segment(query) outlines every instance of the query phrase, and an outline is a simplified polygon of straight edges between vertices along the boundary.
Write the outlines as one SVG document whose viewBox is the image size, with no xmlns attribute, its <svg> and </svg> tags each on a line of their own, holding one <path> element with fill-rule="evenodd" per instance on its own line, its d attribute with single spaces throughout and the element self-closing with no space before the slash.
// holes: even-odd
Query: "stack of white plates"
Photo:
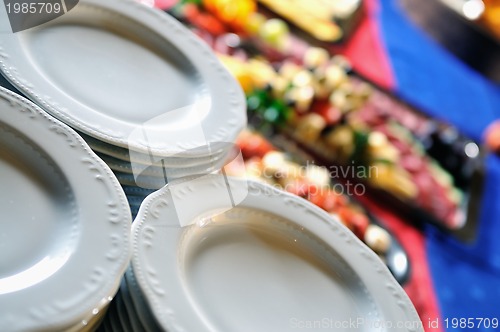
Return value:
<svg viewBox="0 0 500 332">
<path fill-rule="evenodd" d="M 81 133 L 84 138 L 101 159 L 112 169 L 123 188 L 127 196 L 134 218 L 144 198 L 151 193 L 167 184 L 170 181 L 188 176 L 208 174 L 222 169 L 229 156 L 233 144 L 229 143 L 209 143 L 205 146 L 190 150 L 193 155 L 184 157 L 176 154 L 171 156 L 167 156 L 158 154 L 145 154 L 125 148 L 107 146 L 101 142 L 85 134 Z M 206 156 L 198 155 L 198 152 L 206 153 Z"/>
<path fill-rule="evenodd" d="M 129 262 L 130 250 L 130 226 L 131 218 L 126 198 L 116 178 L 106 164 L 95 155 L 81 137 L 70 128 L 52 117 L 27 100 L 0 87 L 0 208 L 2 212 L 0 238 L 0 331 L 92 331 L 98 325 L 117 290 L 123 273 Z"/>
<path fill-rule="evenodd" d="M 133 248 L 132 263 L 121 286 L 120 294 L 101 328 L 102 331 L 198 331 L 264 331 L 275 332 L 302 329 L 312 330 L 363 331 L 423 331 L 421 323 L 409 299 L 381 260 L 337 220 L 307 201 L 260 183 L 216 175 L 208 175 L 170 183 L 144 200 L 133 226 L 132 238 Z"/>
<path fill-rule="evenodd" d="M 15 34 L 11 33 L 5 6 L 0 7 L 0 70 L 7 80 L 26 96 L 52 115 L 78 131 L 114 172 L 127 192 L 134 213 L 144 196 L 173 179 L 199 173 L 204 174 L 220 168 L 231 144 L 246 124 L 245 101 L 239 85 L 223 67 L 209 47 L 169 15 L 131 0 L 80 0 L 77 6 L 67 13 L 48 23 Z"/>
</svg>

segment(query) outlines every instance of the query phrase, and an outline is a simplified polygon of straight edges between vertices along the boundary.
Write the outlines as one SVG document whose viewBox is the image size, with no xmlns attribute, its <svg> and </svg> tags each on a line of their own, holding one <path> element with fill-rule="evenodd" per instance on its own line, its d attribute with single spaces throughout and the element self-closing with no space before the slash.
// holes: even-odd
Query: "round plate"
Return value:
<svg viewBox="0 0 500 332">
<path fill-rule="evenodd" d="M 193 173 L 187 173 L 193 175 L 210 167 L 217 168 L 222 166 L 226 158 L 214 158 L 213 160 L 204 162 L 199 164 L 170 166 L 161 162 L 149 165 L 131 164 L 128 162 L 99 153 L 97 154 L 112 170 L 130 174 L 137 172 L 145 176 L 158 177 L 162 178 L 171 174 L 175 177 L 177 173 L 185 174 L 187 169 L 188 171 Z"/>
<path fill-rule="evenodd" d="M 72 327 L 68 329 L 65 329 L 65 332 L 92 332 L 96 330 L 96 328 L 100 326 L 105 317 L 107 313 L 107 308 L 102 308 L 96 313 L 98 314 L 93 314 L 93 315 L 90 319 L 86 319 L 77 323 L 77 324 Z"/>
<path fill-rule="evenodd" d="M 2 213 L 0 249 L 0 331 L 34 330 L 38 329 L 53 330 L 72 327 L 83 319 L 91 320 L 95 315 L 94 311 L 105 307 L 117 289 L 120 276 L 128 263 L 130 252 L 130 226 L 131 218 L 124 193 L 110 169 L 95 155 L 84 141 L 73 130 L 51 117 L 29 101 L 0 87 L 0 179 L 0 209 Z"/>
<path fill-rule="evenodd" d="M 6 78 L 23 93 L 51 114 L 75 129 L 107 143 L 154 155 L 192 154 L 191 149 L 205 145 L 209 142 L 232 142 L 246 124 L 245 98 L 239 85 L 218 60 L 209 47 L 180 23 L 165 13 L 130 0 L 80 0 L 77 6 L 67 13 L 51 21 L 34 28 L 13 34 L 7 32 L 0 34 L 0 68 Z M 5 7 L 0 5 L 0 31 L 10 31 Z"/>
<path fill-rule="evenodd" d="M 219 161 L 218 163 L 197 167 L 188 167 L 180 169 L 175 169 L 165 168 L 165 174 L 160 174 L 152 175 L 141 173 L 137 176 L 130 172 L 123 172 L 113 165 L 108 165 L 112 168 L 115 175 L 120 183 L 125 186 L 136 186 L 145 189 L 149 189 L 156 190 L 162 187 L 171 181 L 190 176 L 200 176 L 221 170 L 223 163 Z"/>
<path fill-rule="evenodd" d="M 170 165 L 175 166 L 177 165 L 190 166 L 208 162 L 222 158 L 234 144 L 215 144 L 197 149 L 197 153 L 192 155 L 172 155 L 160 159 L 150 154 L 143 154 L 135 151 L 131 151 L 126 148 L 117 147 L 102 142 L 80 132 L 81 135 L 93 150 L 97 152 L 129 163 L 132 162 L 140 164 L 149 165 L 154 161 L 157 162 L 163 161 L 165 165 L 170 166 Z"/>
<path fill-rule="evenodd" d="M 260 183 L 214 175 L 185 180 L 165 187 L 146 198 L 133 225 L 133 237 L 134 249 L 132 263 L 133 272 L 151 310 L 164 330 L 173 331 L 289 331 L 319 323 L 331 329 L 346 330 L 350 328 L 353 320 L 357 331 L 423 331 L 419 318 L 409 299 L 380 259 L 337 220 L 305 200 Z M 376 328 L 381 324 L 393 324 L 393 328 Z M 224 199 L 223 190 L 228 193 Z"/>
<path fill-rule="evenodd" d="M 129 267 L 126 272 L 124 277 L 126 281 L 129 292 L 130 298 L 135 309 L 135 312 L 146 332 L 154 332 L 162 330 L 158 325 L 148 307 L 144 299 L 144 297 L 136 282 L 135 277 Z"/>
</svg>

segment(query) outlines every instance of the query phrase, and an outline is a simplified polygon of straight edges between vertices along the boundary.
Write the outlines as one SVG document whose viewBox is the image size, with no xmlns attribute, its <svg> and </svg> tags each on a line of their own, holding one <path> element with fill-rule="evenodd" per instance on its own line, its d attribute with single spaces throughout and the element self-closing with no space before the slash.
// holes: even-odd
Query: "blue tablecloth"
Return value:
<svg viewBox="0 0 500 332">
<path fill-rule="evenodd" d="M 472 138 L 479 140 L 486 126 L 496 119 L 500 119 L 500 87 L 475 72 L 428 37 L 406 17 L 397 0 L 381 0 L 380 24 L 383 38 L 396 79 L 396 94 L 428 113 L 452 123 Z M 471 245 L 462 244 L 431 226 L 426 227 L 426 247 L 433 280 L 443 318 L 453 318 L 500 317 L 500 158 L 496 156 L 488 156 L 486 163 L 486 179 L 481 210 L 479 235 L 477 241 Z M 476 330 L 492 331 L 482 327 Z"/>
</svg>

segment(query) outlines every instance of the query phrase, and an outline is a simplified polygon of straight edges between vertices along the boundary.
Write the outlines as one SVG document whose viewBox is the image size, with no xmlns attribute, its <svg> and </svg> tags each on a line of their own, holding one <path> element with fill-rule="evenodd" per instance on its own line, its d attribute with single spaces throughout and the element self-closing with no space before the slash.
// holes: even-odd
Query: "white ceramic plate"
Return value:
<svg viewBox="0 0 500 332">
<path fill-rule="evenodd" d="M 97 314 L 92 314 L 92 317 L 88 317 L 88 318 L 84 320 L 84 324 L 82 321 L 79 322 L 71 328 L 69 329 L 65 329 L 65 332 L 91 332 L 95 331 L 97 327 L 99 327 L 104 319 L 106 314 L 107 314 L 107 308 L 101 308 Z"/>
<path fill-rule="evenodd" d="M 118 147 L 107 144 L 83 134 L 80 133 L 85 140 L 94 151 L 130 163 L 131 161 L 136 163 L 148 165 L 152 163 L 151 159 L 155 160 L 160 159 L 150 154 L 143 154 L 133 151 L 132 152 L 125 148 Z M 215 145 L 209 149 L 207 148 L 201 148 L 195 151 L 200 151 L 200 155 L 196 154 L 186 156 L 182 155 L 172 155 L 168 157 L 160 158 L 168 166 L 176 166 L 180 165 L 187 166 L 193 166 L 202 163 L 206 163 L 220 158 L 227 153 L 231 146 L 235 144 L 220 144 L 220 146 Z M 208 156 L 204 156 L 205 152 L 208 152 Z"/>
<path fill-rule="evenodd" d="M 134 171 L 146 176 L 157 177 L 169 177 L 170 173 L 175 178 L 177 173 L 184 174 L 193 175 L 197 172 L 203 171 L 207 169 L 215 169 L 224 165 L 225 158 L 219 158 L 203 163 L 190 166 L 191 165 L 183 165 L 169 166 L 161 162 L 148 165 L 139 165 L 137 164 L 133 165 L 125 161 L 98 153 L 97 154 L 112 170 L 130 174 L 134 174 Z M 186 173 L 187 170 L 193 173 Z"/>
<path fill-rule="evenodd" d="M 150 332 L 154 332 L 162 330 L 158 325 L 153 315 L 150 311 L 142 293 L 135 279 L 136 278 L 129 267 L 126 272 L 124 277 L 126 281 L 131 301 L 135 309 L 136 316 L 138 317 L 145 331 Z"/>
<path fill-rule="evenodd" d="M 190 149 L 205 145 L 209 142 L 232 142 L 246 123 L 245 100 L 239 85 L 218 60 L 209 47 L 180 23 L 167 14 L 131 0 L 80 0 L 78 5 L 69 12 L 43 25 L 14 34 L 4 32 L 10 31 L 5 6 L 0 6 L 0 44 L 1 51 L 0 68 L 4 76 L 17 88 L 51 114 L 75 129 L 107 143 L 154 155 L 190 154 Z"/>
<path fill-rule="evenodd" d="M 349 321 L 364 322 L 354 330 L 363 331 L 422 331 L 419 318 L 409 299 L 379 258 L 339 222 L 317 207 L 302 199 L 257 182 L 226 178 L 214 175 L 187 180 L 180 184 L 170 184 L 146 198 L 133 225 L 133 237 L 134 249 L 132 263 L 133 272 L 151 310 L 164 331 L 291 331 L 318 323 L 338 331 L 352 330 Z M 220 210 L 229 207 L 220 190 L 230 190 L 230 197 L 246 197 L 235 207 L 221 214 Z M 376 328 L 386 322 L 394 323 L 394 328 Z M 396 324 L 409 324 L 409 328 L 395 328 Z"/>
<path fill-rule="evenodd" d="M 91 318 L 109 303 L 109 298 L 117 291 L 119 279 L 128 262 L 130 251 L 130 226 L 131 218 L 124 193 L 110 169 L 95 155 L 84 141 L 70 128 L 54 119 L 27 100 L 0 87 L 0 211 L 2 211 L 0 251 L 0 331 L 50 330 L 54 331 L 70 328 L 82 320 Z"/>
<path fill-rule="evenodd" d="M 126 173 L 119 170 L 112 170 L 121 184 L 127 186 L 136 186 L 145 189 L 149 189 L 156 190 L 162 187 L 172 180 L 199 174 L 204 175 L 220 170 L 219 165 L 211 165 L 207 167 L 198 167 L 179 169 L 166 169 L 166 176 L 157 175 L 153 176 L 142 173 L 137 176 L 131 173 Z"/>
</svg>

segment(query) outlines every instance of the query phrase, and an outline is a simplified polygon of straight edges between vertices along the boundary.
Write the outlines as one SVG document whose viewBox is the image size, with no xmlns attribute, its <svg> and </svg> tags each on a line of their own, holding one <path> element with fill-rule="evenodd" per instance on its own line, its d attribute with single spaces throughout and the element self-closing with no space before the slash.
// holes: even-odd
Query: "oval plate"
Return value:
<svg viewBox="0 0 500 332">
<path fill-rule="evenodd" d="M 354 325 L 357 331 L 423 331 L 420 319 L 407 296 L 380 259 L 344 226 L 321 209 L 302 199 L 257 182 L 211 175 L 169 184 L 146 198 L 133 225 L 133 239 L 134 249 L 132 263 L 133 272 L 150 308 L 164 330 L 175 331 L 288 331 L 300 328 L 313 328 L 318 323 L 335 330 L 347 330 Z"/>
<path fill-rule="evenodd" d="M 0 5 L 0 69 L 5 77 L 24 94 L 51 114 L 75 129 L 109 144 L 156 155 L 191 154 L 189 150 L 205 145 L 209 142 L 232 142 L 246 124 L 245 101 L 243 93 L 238 84 L 222 65 L 207 45 L 168 14 L 130 0 L 81 0 L 75 8 L 58 18 L 34 28 L 16 33 L 7 33 L 10 29 L 5 7 Z"/>
<path fill-rule="evenodd" d="M 117 289 L 120 277 L 128 263 L 130 252 L 130 226 L 131 218 L 125 195 L 113 173 L 75 132 L 27 100 L 0 87 L 0 209 L 2 213 L 0 251 L 0 331 L 51 330 L 55 331 L 71 327 L 83 320 L 90 321 L 95 315 L 94 311 L 105 307 Z"/>
</svg>

